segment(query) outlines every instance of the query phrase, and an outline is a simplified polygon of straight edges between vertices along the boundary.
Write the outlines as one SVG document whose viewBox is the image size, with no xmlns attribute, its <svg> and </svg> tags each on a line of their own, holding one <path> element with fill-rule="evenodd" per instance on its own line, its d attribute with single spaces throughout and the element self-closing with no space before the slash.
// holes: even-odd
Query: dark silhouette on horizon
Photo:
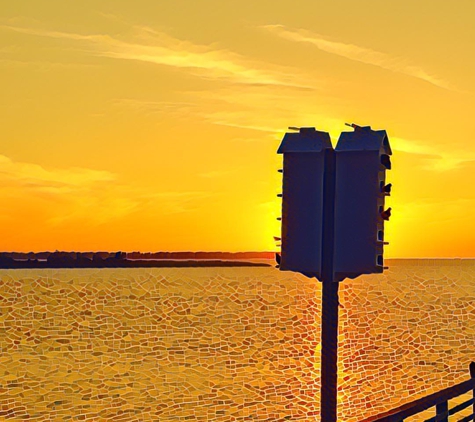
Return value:
<svg viewBox="0 0 475 422">
<path fill-rule="evenodd" d="M 123 268 L 146 267 L 206 267 L 225 266 L 229 267 L 250 266 L 271 266 L 270 264 L 245 261 L 251 259 L 273 259 L 274 254 L 270 252 L 239 252 L 235 253 L 227 252 L 164 252 L 146 253 L 136 252 L 126 253 L 121 251 L 115 252 L 57 252 L 22 253 L 16 252 L 0 252 L 0 269 L 29 268 Z"/>
</svg>

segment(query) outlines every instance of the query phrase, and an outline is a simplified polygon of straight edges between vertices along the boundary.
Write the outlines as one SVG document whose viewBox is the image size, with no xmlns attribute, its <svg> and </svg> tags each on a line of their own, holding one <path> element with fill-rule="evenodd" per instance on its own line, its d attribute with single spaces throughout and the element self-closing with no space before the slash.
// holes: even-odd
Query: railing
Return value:
<svg viewBox="0 0 475 422">
<path fill-rule="evenodd" d="M 472 413 L 469 415 L 458 420 L 457 422 L 466 422 L 475 420 L 475 362 L 471 362 L 469 366 L 470 374 L 470 379 L 453 386 L 419 399 L 378 415 L 370 417 L 360 422 L 400 422 L 409 417 L 424 411 L 435 406 L 435 416 L 423 422 L 448 422 L 448 417 L 472 405 Z M 449 409 L 448 406 L 448 400 L 452 399 L 468 392 L 472 390 L 473 397 L 470 399 Z"/>
</svg>

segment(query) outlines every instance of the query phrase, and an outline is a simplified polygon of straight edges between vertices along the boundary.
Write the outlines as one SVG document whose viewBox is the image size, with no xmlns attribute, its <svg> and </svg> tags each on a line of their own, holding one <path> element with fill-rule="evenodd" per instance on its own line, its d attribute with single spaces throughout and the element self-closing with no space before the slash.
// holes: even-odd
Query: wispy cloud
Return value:
<svg viewBox="0 0 475 422">
<path fill-rule="evenodd" d="M 0 154 L 0 187 L 4 200 L 10 204 L 1 210 L 0 217 L 13 216 L 26 206 L 33 219 L 43 218 L 42 224 L 57 226 L 80 221 L 92 225 L 102 224 L 120 219 L 134 213 L 139 213 L 154 210 L 161 215 L 181 213 L 194 209 L 201 199 L 211 196 L 211 192 L 201 191 L 174 191 L 150 192 L 150 188 L 121 183 L 117 175 L 108 171 L 74 167 L 66 169 L 48 168 L 32 163 L 16 162 L 5 156 Z"/>
<path fill-rule="evenodd" d="M 334 41 L 327 38 L 322 35 L 306 30 L 289 28 L 283 25 L 266 25 L 261 27 L 281 37 L 292 41 L 311 44 L 315 46 L 320 50 L 356 61 L 377 66 L 385 69 L 404 74 L 420 79 L 439 87 L 447 89 L 452 89 L 447 82 L 437 77 L 420 67 L 406 63 L 406 61 L 397 57 L 353 44 Z"/>
<path fill-rule="evenodd" d="M 418 224 L 419 228 L 426 226 L 430 227 L 436 225 L 439 229 L 444 225 L 450 222 L 458 221 L 458 222 L 466 220 L 470 222 L 473 219 L 471 213 L 465 211 L 468 209 L 472 209 L 475 204 L 474 198 L 442 198 L 432 197 L 430 198 L 419 198 L 411 200 L 407 199 L 400 203 L 398 210 L 398 214 L 397 218 L 399 223 L 404 224 L 412 222 Z"/>
<path fill-rule="evenodd" d="M 7 59 L 0 59 L 0 63 L 2 66 L 21 67 L 34 67 L 40 71 L 48 71 L 56 69 L 60 69 L 85 68 L 93 69 L 99 66 L 95 64 L 64 62 L 38 61 L 30 61 Z"/>
<path fill-rule="evenodd" d="M 31 163 L 15 162 L 4 155 L 0 155 L 0 178 L 2 187 L 12 187 L 31 188 L 39 191 L 65 193 L 83 189 L 96 183 L 111 182 L 116 179 L 116 175 L 110 172 L 106 171 L 81 168 L 59 169 L 46 169 L 40 165 Z"/>
<path fill-rule="evenodd" d="M 216 112 L 207 114 L 207 119 L 214 124 L 219 125 L 232 127 L 262 132 L 271 133 L 279 132 L 279 128 L 277 126 L 267 126 L 257 123 L 258 118 L 253 119 L 251 113 L 247 112 Z"/>
<path fill-rule="evenodd" d="M 170 214 L 186 212 L 196 208 L 196 203 L 204 199 L 216 195 L 208 191 L 167 191 L 150 194 L 149 192 L 144 192 L 140 195 L 139 193 L 140 198 L 147 201 L 148 205 L 153 206 L 159 204 L 161 213 L 166 214 Z"/>
<path fill-rule="evenodd" d="M 449 151 L 445 150 L 443 146 L 437 146 L 431 145 L 426 142 L 395 137 L 390 137 L 391 148 L 395 151 L 399 151 L 414 154 L 423 155 L 426 163 L 423 167 L 426 170 L 440 172 L 459 169 L 464 165 L 469 164 L 475 161 L 475 155 L 469 151 L 460 152 L 449 147 Z"/>
<path fill-rule="evenodd" d="M 172 115 L 176 117 L 183 117 L 188 116 L 191 114 L 199 114 L 199 110 L 203 107 L 203 104 L 181 101 L 156 101 L 140 99 L 124 98 L 119 99 L 115 99 L 111 102 L 113 106 L 125 110 L 128 114 L 131 111 L 141 114 L 149 115 L 164 114 L 168 116 Z"/>
<path fill-rule="evenodd" d="M 102 57 L 138 61 L 184 69 L 204 78 L 230 80 L 236 83 L 259 85 L 274 85 L 298 88 L 313 89 L 311 85 L 298 82 L 301 78 L 296 77 L 296 71 L 279 66 L 255 62 L 233 52 L 223 49 L 217 49 L 209 46 L 196 44 L 189 41 L 172 37 L 165 33 L 143 26 L 132 26 L 133 32 L 126 41 L 118 37 L 105 34 L 86 35 L 8 25 L 0 25 L 0 29 L 31 35 L 78 42 L 91 54 Z"/>
<path fill-rule="evenodd" d="M 201 91 L 192 91 L 183 93 L 193 102 L 201 102 L 201 107 L 196 111 L 202 119 L 213 124 L 254 131 L 253 139 L 265 137 L 274 139 L 276 135 L 280 136 L 289 126 L 310 126 L 314 125 L 328 130 L 334 127 L 341 127 L 342 122 L 330 116 L 333 112 L 331 97 L 320 94 L 315 99 L 315 93 L 307 92 L 299 92 L 288 90 L 276 90 L 268 86 L 261 89 L 255 90 L 248 86 L 240 87 L 231 86 L 209 92 Z"/>
</svg>

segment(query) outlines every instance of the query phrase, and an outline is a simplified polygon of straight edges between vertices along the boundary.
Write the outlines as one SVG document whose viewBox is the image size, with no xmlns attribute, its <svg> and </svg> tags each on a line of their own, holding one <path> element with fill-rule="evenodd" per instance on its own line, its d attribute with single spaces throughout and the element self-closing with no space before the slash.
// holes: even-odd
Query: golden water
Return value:
<svg viewBox="0 0 475 422">
<path fill-rule="evenodd" d="M 72 421 L 77 420 L 104 421 L 319 421 L 321 286 L 319 282 L 291 272 L 280 272 L 274 268 L 237 268 L 84 269 L 66 270 L 0 270 L 0 420 Z M 356 421 L 467 379 L 469 362 L 475 359 L 475 261 L 389 261 L 390 269 L 383 275 L 364 276 L 340 283 L 339 362 L 339 421 Z M 433 416 L 433 409 L 423 416 Z"/>
</svg>

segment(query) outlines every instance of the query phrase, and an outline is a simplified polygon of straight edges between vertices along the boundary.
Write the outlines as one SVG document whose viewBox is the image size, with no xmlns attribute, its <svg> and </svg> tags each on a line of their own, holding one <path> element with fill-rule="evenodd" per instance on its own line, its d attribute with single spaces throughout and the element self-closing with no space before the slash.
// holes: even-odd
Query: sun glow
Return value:
<svg viewBox="0 0 475 422">
<path fill-rule="evenodd" d="M 472 184 L 475 158 L 475 146 L 467 137 L 472 125 L 475 60 L 465 54 L 463 67 L 445 57 L 470 50 L 472 43 L 470 13 L 461 14 L 441 4 L 428 10 L 423 3 L 411 6 L 411 16 L 422 15 L 416 27 L 408 14 L 389 14 L 381 3 L 365 7 L 346 1 L 344 7 L 304 1 L 297 12 L 290 2 L 252 4 L 252 17 L 249 21 L 251 3 L 236 8 L 210 0 L 171 9 L 167 2 L 142 1 L 140 9 L 122 0 L 97 5 L 82 1 L 69 10 L 56 1 L 29 5 L 26 11 L 18 2 L 8 2 L 0 16 L 0 73 L 2 84 L 3 147 L 0 153 L 0 186 L 6 204 L 0 213 L 2 231 L 1 250 L 35 251 L 60 249 L 81 250 L 277 250 L 273 237 L 280 234 L 279 169 L 282 157 L 275 152 L 288 126 L 311 126 L 330 133 L 334 146 L 347 121 L 387 131 L 393 150 L 393 168 L 387 175 L 394 188 L 388 202 L 394 212 L 387 226 L 387 257 L 475 257 L 475 228 L 469 217 L 475 203 Z M 311 17 L 321 16 L 317 26 Z"/>
</svg>

